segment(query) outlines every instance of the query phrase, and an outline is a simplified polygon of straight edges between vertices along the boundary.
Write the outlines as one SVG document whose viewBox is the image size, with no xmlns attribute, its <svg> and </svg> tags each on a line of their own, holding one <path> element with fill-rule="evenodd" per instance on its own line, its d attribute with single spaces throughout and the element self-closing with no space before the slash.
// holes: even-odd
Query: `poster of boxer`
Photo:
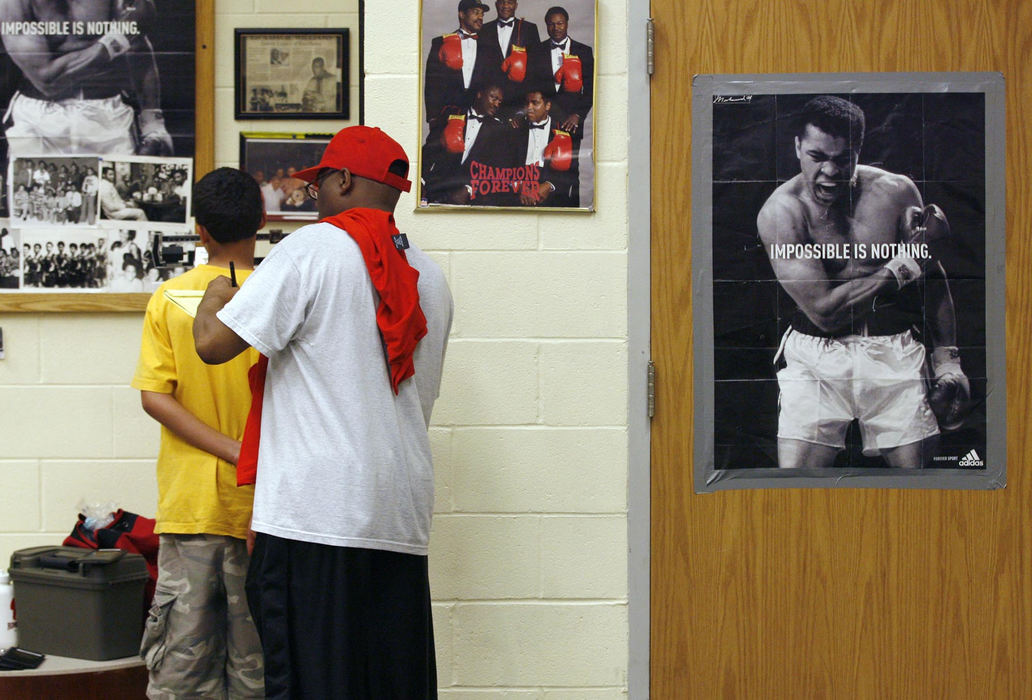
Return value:
<svg viewBox="0 0 1032 700">
<path fill-rule="evenodd" d="M 597 0 L 570 0 L 558 5 L 552 0 L 498 0 L 490 4 L 476 0 L 422 0 L 420 51 L 422 66 L 418 209 L 536 208 L 563 211 L 594 211 L 595 190 L 595 94 L 597 42 Z"/>
<path fill-rule="evenodd" d="M 696 76 L 693 95 L 693 255 L 695 355 L 695 484 L 698 492 L 738 488 L 837 487 L 1002 488 L 1006 485 L 1004 311 L 1004 87 L 998 73 L 776 76 Z"/>
<path fill-rule="evenodd" d="M 98 195 L 101 189 L 99 165 L 101 158 L 143 158 L 188 172 L 195 150 L 195 4 L 186 0 L 88 0 L 72 4 L 55 0 L 0 3 L 0 109 L 4 113 L 0 137 L 0 173 L 3 177 L 0 212 L 16 228 L 56 228 L 65 231 L 41 238 L 38 233 L 25 233 L 33 261 L 32 246 L 65 242 L 69 259 L 73 242 L 79 258 L 86 258 L 82 245 L 88 246 L 104 232 L 71 232 L 67 228 L 104 226 Z M 108 291 L 99 274 L 65 274 L 58 285 L 56 273 L 45 276 L 24 269 L 28 262 L 22 254 L 18 289 L 5 286 L 4 291 L 53 290 Z M 185 215 L 176 221 L 185 231 L 191 227 Z"/>
</svg>

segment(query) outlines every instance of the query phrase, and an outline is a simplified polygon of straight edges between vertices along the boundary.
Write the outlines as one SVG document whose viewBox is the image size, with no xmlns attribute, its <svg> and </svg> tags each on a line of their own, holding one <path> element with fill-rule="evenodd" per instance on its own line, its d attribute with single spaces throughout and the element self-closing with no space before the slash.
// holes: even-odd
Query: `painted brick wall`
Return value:
<svg viewBox="0 0 1032 700">
<path fill-rule="evenodd" d="M 431 435 L 437 472 L 437 499 L 430 558 L 441 698 L 608 699 L 626 697 L 628 656 L 627 557 L 627 1 L 600 0 L 598 29 L 597 150 L 597 214 L 528 213 L 414 214 L 411 196 L 402 200 L 398 224 L 441 264 L 452 285 L 457 313 Z M 111 500 L 128 509 L 152 515 L 156 498 L 153 470 L 158 432 L 128 385 L 136 360 L 140 315 L 0 314 L 7 354 L 0 367 L 0 562 L 17 548 L 57 542 L 74 523 L 79 498 Z M 419 3 L 366 0 L 366 122 L 385 128 L 415 157 L 419 144 Z M 239 130 L 334 130 L 339 124 L 306 122 L 235 122 L 233 118 L 233 27 L 358 27 L 357 14 L 323 14 L 326 3 L 313 1 L 219 0 L 216 4 L 216 165 L 237 165 Z"/>
</svg>

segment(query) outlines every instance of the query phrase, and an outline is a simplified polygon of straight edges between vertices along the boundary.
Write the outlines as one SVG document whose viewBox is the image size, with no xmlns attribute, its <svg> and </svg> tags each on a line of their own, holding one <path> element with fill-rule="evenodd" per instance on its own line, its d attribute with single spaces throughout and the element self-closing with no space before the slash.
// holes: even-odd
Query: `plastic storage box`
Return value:
<svg viewBox="0 0 1032 700">
<path fill-rule="evenodd" d="M 143 596 L 148 574 L 145 561 L 141 555 L 114 549 L 91 550 L 74 547 L 50 547 L 20 549 L 11 555 L 10 574 L 14 586 L 19 646 L 34 651 L 61 656 L 94 660 L 121 658 L 138 654 L 143 628 Z"/>
</svg>

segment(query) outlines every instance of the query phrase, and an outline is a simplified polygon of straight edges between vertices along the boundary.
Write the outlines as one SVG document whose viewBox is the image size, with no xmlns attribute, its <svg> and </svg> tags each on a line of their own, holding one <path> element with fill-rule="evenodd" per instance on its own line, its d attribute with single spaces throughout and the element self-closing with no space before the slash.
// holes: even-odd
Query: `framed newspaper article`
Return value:
<svg viewBox="0 0 1032 700">
<path fill-rule="evenodd" d="M 759 487 L 838 487 L 1003 488 L 1006 483 L 1006 424 L 1004 322 L 1004 82 L 1000 74 L 947 73 L 943 74 L 881 74 L 698 76 L 693 81 L 693 150 L 692 259 L 695 377 L 695 485 L 698 492 Z"/>
<path fill-rule="evenodd" d="M 560 6 L 545 0 L 504 0 L 491 5 L 475 0 L 422 0 L 420 48 L 421 72 L 420 177 L 416 210 L 502 208 L 593 212 L 595 199 L 596 61 L 599 48 L 597 38 L 597 6 L 595 0 L 572 0 Z"/>
<path fill-rule="evenodd" d="M 211 162 L 210 97 L 196 93 L 196 79 L 210 66 L 213 2 L 135 0 L 69 8 L 68 3 L 10 3 L 0 37 L 0 105 L 5 115 L 0 146 L 0 226 L 4 261 L 0 262 L 0 311 L 116 311 L 144 309 L 146 290 L 153 278 L 172 271 L 151 244 L 162 236 L 193 237 L 188 201 L 195 157 Z"/>
<path fill-rule="evenodd" d="M 260 184 L 266 209 L 266 216 L 268 221 L 301 220 L 314 221 L 318 218 L 315 201 L 306 195 L 305 181 L 292 177 L 295 172 L 318 163 L 326 146 L 333 137 L 333 133 L 291 133 L 241 132 L 239 166 Z"/>
<path fill-rule="evenodd" d="M 349 30 L 345 28 L 331 29 L 235 29 L 235 119 L 349 119 Z"/>
</svg>

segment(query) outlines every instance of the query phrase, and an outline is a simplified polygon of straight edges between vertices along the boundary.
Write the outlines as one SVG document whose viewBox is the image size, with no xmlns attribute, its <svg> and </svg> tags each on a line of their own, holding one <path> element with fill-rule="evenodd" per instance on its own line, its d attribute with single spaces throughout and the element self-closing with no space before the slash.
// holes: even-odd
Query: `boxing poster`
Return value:
<svg viewBox="0 0 1032 700">
<path fill-rule="evenodd" d="M 562 211 L 594 211 L 595 190 L 595 128 L 597 112 L 595 102 L 598 53 L 596 0 L 571 0 L 558 6 L 551 0 L 422 0 L 420 45 L 421 75 L 417 210 L 532 209 Z"/>
<path fill-rule="evenodd" d="M 195 144 L 195 4 L 186 0 L 88 0 L 71 4 L 54 0 L 0 3 L 0 220 L 4 234 L 0 238 L 0 292 L 145 291 L 154 279 L 172 274 L 181 265 L 170 258 L 189 241 L 190 256 L 182 262 L 192 265 L 193 233 L 188 201 Z M 170 247 L 168 261 L 160 254 Z M 176 246 L 161 243 L 175 239 Z"/>
<path fill-rule="evenodd" d="M 998 73 L 697 76 L 693 82 L 693 151 L 692 260 L 695 378 L 695 487 L 698 492 L 743 488 L 799 487 L 1002 488 L 1006 483 L 1006 421 L 1004 323 L 1004 81 Z"/>
</svg>

